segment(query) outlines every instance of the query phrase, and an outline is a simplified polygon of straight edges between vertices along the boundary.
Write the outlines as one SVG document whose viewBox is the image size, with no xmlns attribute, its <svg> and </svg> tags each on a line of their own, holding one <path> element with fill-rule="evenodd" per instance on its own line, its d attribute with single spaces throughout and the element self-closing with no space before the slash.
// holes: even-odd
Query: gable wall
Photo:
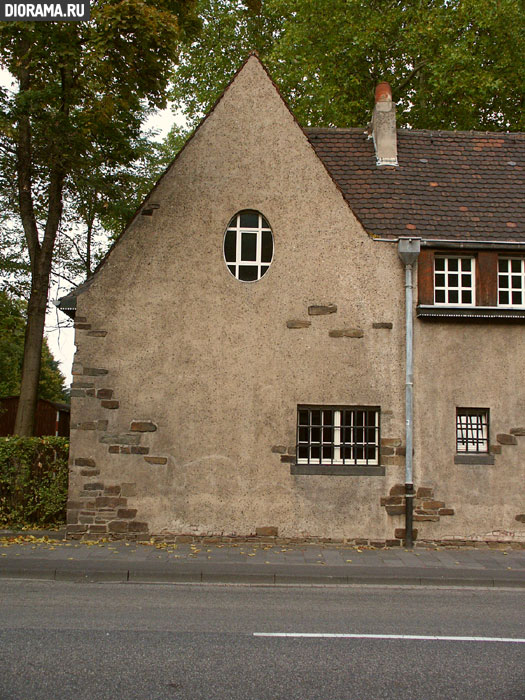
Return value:
<svg viewBox="0 0 525 700">
<path fill-rule="evenodd" d="M 94 387 L 79 387 L 78 392 L 112 389 L 119 408 L 104 408 L 100 399 L 80 393 L 74 399 L 72 460 L 82 462 L 72 468 L 71 505 L 94 522 L 74 523 L 80 533 L 97 520 L 120 521 L 115 508 L 136 510 L 135 520 L 147 523 L 150 531 L 251 534 L 260 526 L 277 526 L 281 535 L 370 536 L 384 539 L 388 519 L 380 501 L 403 472 L 402 459 L 391 455 L 386 477 L 291 476 L 290 465 L 271 447 L 294 453 L 297 404 L 381 405 L 384 439 L 403 437 L 403 303 L 402 270 L 393 247 L 374 244 L 359 225 L 256 59 L 250 60 L 149 199 L 161 205 L 151 217 L 138 216 L 85 293 L 78 298 L 78 317 L 91 327 L 77 330 L 76 369 L 80 382 Z M 263 279 L 250 285 L 233 279 L 224 265 L 222 249 L 224 231 L 231 217 L 244 208 L 260 210 L 272 225 L 275 243 L 274 262 Z M 166 464 L 150 465 L 141 454 L 108 453 L 113 435 L 141 441 L 129 448 L 149 448 L 149 455 L 166 459 Z M 104 498 L 109 484 L 122 501 L 107 501 L 107 516 L 100 515 L 100 500 L 90 511 L 81 498 Z M 308 316 L 308 305 L 336 303 L 337 314 Z M 329 338 L 330 329 L 362 328 L 363 338 Z M 131 434 L 133 420 L 154 421 L 157 431 Z M 311 321 L 305 329 L 286 328 L 289 320 Z M 372 329 L 373 322 L 391 322 L 393 329 Z M 108 374 L 86 375 L 86 369 L 106 369 Z M 95 329 L 107 330 L 105 337 L 89 335 Z"/>
</svg>

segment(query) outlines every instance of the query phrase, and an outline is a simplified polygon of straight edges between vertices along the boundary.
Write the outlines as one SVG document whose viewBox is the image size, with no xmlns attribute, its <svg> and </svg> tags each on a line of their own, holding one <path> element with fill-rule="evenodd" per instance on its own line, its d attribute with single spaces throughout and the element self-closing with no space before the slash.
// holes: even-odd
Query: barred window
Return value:
<svg viewBox="0 0 525 700">
<path fill-rule="evenodd" d="M 434 262 L 434 300 L 436 304 L 449 305 L 472 305 L 475 303 L 474 284 L 474 257 L 454 257 L 436 256 Z"/>
<path fill-rule="evenodd" d="M 297 428 L 297 464 L 349 465 L 379 465 L 380 425 L 380 411 L 378 407 L 345 407 L 299 406 Z"/>
<path fill-rule="evenodd" d="M 499 258 L 498 263 L 498 306 L 525 306 L 525 260 L 517 258 Z"/>
<path fill-rule="evenodd" d="M 465 408 L 457 408 L 456 419 L 456 449 L 458 453 L 488 453 L 489 439 L 489 409 Z"/>
<path fill-rule="evenodd" d="M 238 213 L 231 220 L 225 233 L 223 247 L 224 257 L 229 271 L 236 279 L 247 282 L 258 281 L 268 270 L 273 258 L 273 235 L 268 222 L 263 215 L 256 211 L 246 210 Z"/>
</svg>

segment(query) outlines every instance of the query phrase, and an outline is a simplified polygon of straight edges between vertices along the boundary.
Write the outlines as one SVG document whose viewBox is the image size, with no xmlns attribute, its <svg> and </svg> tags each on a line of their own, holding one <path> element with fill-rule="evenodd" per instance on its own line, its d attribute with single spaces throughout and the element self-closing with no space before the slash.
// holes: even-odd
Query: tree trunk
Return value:
<svg viewBox="0 0 525 700">
<path fill-rule="evenodd" d="M 51 262 L 49 260 L 48 270 L 43 270 L 33 277 L 31 292 L 28 307 L 23 361 L 19 403 L 15 423 L 14 434 L 24 436 L 32 436 L 34 432 L 35 417 L 38 395 L 38 389 L 40 373 L 42 349 Z"/>
</svg>

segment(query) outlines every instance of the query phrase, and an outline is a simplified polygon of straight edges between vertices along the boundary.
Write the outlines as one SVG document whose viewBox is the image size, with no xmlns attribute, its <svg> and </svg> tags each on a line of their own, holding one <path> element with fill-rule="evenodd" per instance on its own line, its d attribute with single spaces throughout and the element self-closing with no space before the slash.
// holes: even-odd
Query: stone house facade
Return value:
<svg viewBox="0 0 525 700">
<path fill-rule="evenodd" d="M 231 536 L 269 535 L 399 544 L 405 536 L 406 496 L 412 499 L 414 536 L 421 540 L 525 541 L 525 343 L 525 206 L 523 202 L 525 135 L 395 130 L 395 109 L 386 86 L 379 87 L 370 133 L 360 129 L 301 129 L 256 55 L 251 56 L 165 173 L 91 279 L 58 305 L 75 318 L 77 351 L 73 371 L 68 532 L 72 537 Z M 399 256 L 400 240 L 414 246 L 416 290 L 408 313 L 413 320 L 413 377 L 406 377 L 406 268 Z M 406 440 L 406 392 L 413 379 L 413 497 L 407 487 Z"/>
</svg>

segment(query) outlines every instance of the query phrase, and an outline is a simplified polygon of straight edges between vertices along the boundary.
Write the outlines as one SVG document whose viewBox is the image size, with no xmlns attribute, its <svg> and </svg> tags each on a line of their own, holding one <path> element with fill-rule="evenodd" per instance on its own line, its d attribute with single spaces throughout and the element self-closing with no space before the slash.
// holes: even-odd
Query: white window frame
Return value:
<svg viewBox="0 0 525 700">
<path fill-rule="evenodd" d="M 489 426 L 490 414 L 489 409 L 471 408 L 458 408 L 456 410 L 456 452 L 459 454 L 488 454 L 489 450 Z M 483 445 L 483 449 L 473 449 L 473 445 L 479 446 L 481 442 Z"/>
<path fill-rule="evenodd" d="M 470 307 L 476 305 L 476 298 L 475 294 L 476 284 L 476 258 L 473 256 L 436 255 L 434 258 L 434 273 L 433 277 L 434 297 L 434 305 L 441 306 L 458 307 L 456 306 Z M 461 278 L 462 274 L 471 274 L 471 286 L 463 286 Z M 448 283 L 450 275 L 458 275 L 458 286 L 450 286 Z M 471 294 L 471 302 L 462 302 L 462 293 L 468 290 Z M 449 260 L 458 260 L 458 270 L 449 270 Z M 452 291 L 458 292 L 458 302 L 449 302 L 449 296 Z M 445 291 L 445 301 L 438 301 L 436 298 L 436 291 Z M 445 281 L 444 286 L 436 284 L 436 275 L 444 275 Z M 470 260 L 470 270 L 462 271 L 462 260 Z M 436 270 L 436 260 L 444 260 L 444 270 Z"/>
<path fill-rule="evenodd" d="M 260 212 L 244 210 L 237 213 L 231 220 L 224 235 L 223 246 L 223 255 L 225 263 L 231 275 L 241 282 L 252 283 L 259 281 L 267 272 L 273 260 L 274 254 L 274 241 L 272 229 L 269 225 L 264 225 L 264 221 L 268 223 Z M 255 260 L 242 260 L 242 237 L 244 233 L 252 234 L 256 235 L 256 255 Z M 226 260 L 225 243 L 227 234 L 232 231 L 236 233 L 236 250 L 235 260 L 230 261 Z M 270 262 L 262 262 L 262 246 L 263 232 L 269 232 L 272 238 L 272 256 Z M 239 277 L 239 268 L 242 267 L 253 267 L 257 268 L 257 278 L 253 280 L 244 280 Z M 258 214 L 258 227 L 253 227 L 241 226 L 241 215 L 248 214 Z M 233 273 L 231 268 L 234 268 Z"/>
<path fill-rule="evenodd" d="M 299 405 L 298 409 L 297 430 L 297 464 L 323 465 L 327 466 L 336 465 L 346 465 L 377 466 L 380 462 L 380 408 L 376 406 L 311 406 Z M 365 441 L 344 443 L 342 438 L 344 429 L 350 430 L 353 436 L 355 431 L 363 430 L 367 431 L 373 429 L 375 433 L 375 439 L 374 443 Z M 358 411 L 374 414 L 374 425 L 363 426 L 354 424 L 355 416 Z M 375 450 L 374 458 L 369 459 L 359 459 L 354 456 L 356 448 L 366 448 L 366 446 L 373 446 Z M 351 413 L 351 425 L 344 426 L 341 422 L 341 415 L 344 410 Z M 321 415 L 320 425 L 311 423 L 311 415 L 312 411 L 320 411 Z M 300 424 L 300 411 L 309 411 L 309 425 Z M 323 430 L 327 427 L 331 428 L 333 432 L 333 440 L 324 440 Z M 320 429 L 320 441 L 311 441 L 311 429 Z M 324 423 L 324 414 L 327 410 L 333 413 L 333 423 Z M 333 457 L 329 459 L 323 457 L 323 452 L 326 447 L 333 449 Z M 307 428 L 309 437 L 308 441 L 301 440 L 301 428 Z M 352 456 L 345 458 L 341 453 L 343 447 L 350 447 Z M 306 448 L 309 453 L 308 457 L 299 457 L 300 448 Z M 319 451 L 319 458 L 312 457 L 312 447 Z"/>
<path fill-rule="evenodd" d="M 497 291 L 498 307 L 507 308 L 525 308 L 525 259 L 517 257 L 504 257 L 500 256 L 498 259 L 498 289 Z M 517 278 L 521 280 L 521 286 L 513 290 L 521 292 L 522 304 L 512 303 L 512 278 Z M 509 295 L 509 303 L 506 304 L 500 303 L 500 292 L 507 292 Z M 512 272 L 512 261 L 516 261 L 516 260 L 521 262 L 521 270 L 518 272 Z M 499 286 L 503 277 L 507 277 L 510 286 L 506 287 Z M 505 262 L 507 263 L 507 272 L 500 272 L 500 263 Z"/>
</svg>

